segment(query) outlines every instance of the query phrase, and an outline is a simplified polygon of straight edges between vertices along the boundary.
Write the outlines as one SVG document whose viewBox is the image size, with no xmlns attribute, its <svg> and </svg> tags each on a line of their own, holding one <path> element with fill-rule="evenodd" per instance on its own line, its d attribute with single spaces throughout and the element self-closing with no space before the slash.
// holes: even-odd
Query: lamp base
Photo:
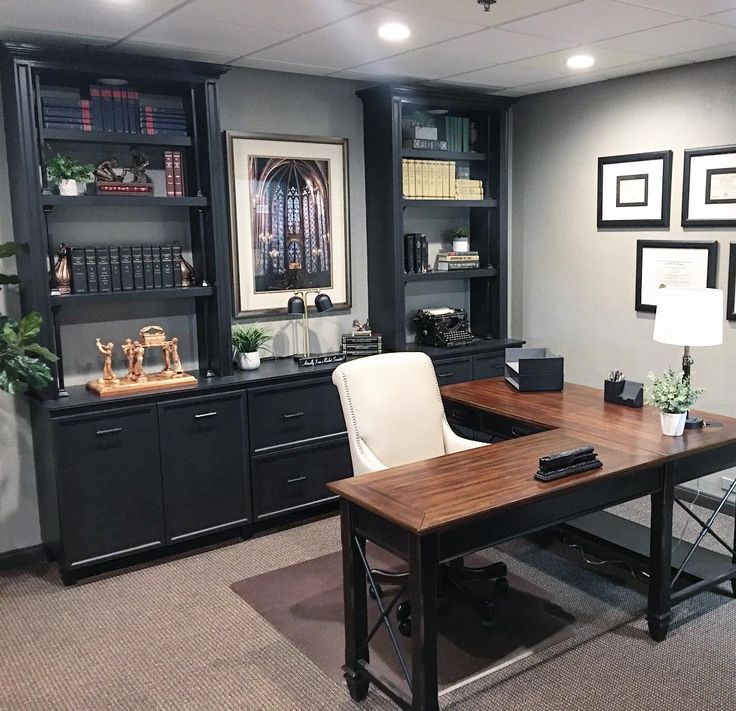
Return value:
<svg viewBox="0 0 736 711">
<path fill-rule="evenodd" d="M 327 353 L 310 355 L 298 354 L 294 355 L 293 357 L 300 367 L 312 366 L 336 363 L 343 362 L 346 358 L 345 354 L 341 352 L 336 352 L 334 353 Z"/>
</svg>

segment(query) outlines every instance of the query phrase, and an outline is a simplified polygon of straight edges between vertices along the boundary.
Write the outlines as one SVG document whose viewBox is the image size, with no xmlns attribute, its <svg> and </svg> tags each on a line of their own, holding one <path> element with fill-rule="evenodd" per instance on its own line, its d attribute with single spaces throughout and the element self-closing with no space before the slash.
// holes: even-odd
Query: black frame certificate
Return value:
<svg viewBox="0 0 736 711">
<path fill-rule="evenodd" d="M 683 178 L 682 227 L 723 227 L 736 226 L 736 145 L 709 148 L 689 149 L 685 151 Z"/>
<path fill-rule="evenodd" d="M 657 290 L 666 287 L 697 288 L 715 288 L 718 242 L 683 242 L 638 240 L 637 245 L 635 309 L 641 312 L 656 312 Z"/>
</svg>

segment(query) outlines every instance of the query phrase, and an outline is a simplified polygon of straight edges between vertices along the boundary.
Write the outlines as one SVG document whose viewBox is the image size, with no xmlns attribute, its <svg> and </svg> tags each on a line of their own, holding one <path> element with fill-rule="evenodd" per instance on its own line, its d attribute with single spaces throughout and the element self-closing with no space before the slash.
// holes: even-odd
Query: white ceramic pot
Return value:
<svg viewBox="0 0 736 711">
<path fill-rule="evenodd" d="M 687 417 L 687 413 L 668 413 L 660 412 L 661 427 L 663 435 L 672 436 L 681 436 L 683 433 Z"/>
<path fill-rule="evenodd" d="M 453 251 L 458 252 L 468 252 L 470 248 L 469 237 L 457 237 L 453 239 L 452 245 Z"/>
<path fill-rule="evenodd" d="M 253 352 L 249 353 L 239 353 L 237 357 L 238 366 L 242 371 L 258 369 L 260 365 L 260 356 L 258 352 Z"/>
<path fill-rule="evenodd" d="M 78 189 L 78 185 L 76 181 L 71 179 L 64 179 L 59 181 L 58 185 L 59 189 L 59 194 L 63 196 L 76 196 L 79 194 Z"/>
</svg>

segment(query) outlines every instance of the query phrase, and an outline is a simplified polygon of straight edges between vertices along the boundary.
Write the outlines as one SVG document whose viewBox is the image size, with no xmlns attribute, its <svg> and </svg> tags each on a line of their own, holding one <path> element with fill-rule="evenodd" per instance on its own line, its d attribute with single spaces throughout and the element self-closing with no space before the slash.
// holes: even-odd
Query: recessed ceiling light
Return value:
<svg viewBox="0 0 736 711">
<path fill-rule="evenodd" d="M 387 41 L 401 41 L 407 39 L 411 33 L 410 29 L 402 23 L 391 22 L 383 24 L 378 28 L 378 36 Z"/>
<path fill-rule="evenodd" d="M 593 56 L 585 54 L 570 56 L 566 61 L 567 67 L 571 69 L 585 69 L 594 65 L 595 61 Z"/>
</svg>

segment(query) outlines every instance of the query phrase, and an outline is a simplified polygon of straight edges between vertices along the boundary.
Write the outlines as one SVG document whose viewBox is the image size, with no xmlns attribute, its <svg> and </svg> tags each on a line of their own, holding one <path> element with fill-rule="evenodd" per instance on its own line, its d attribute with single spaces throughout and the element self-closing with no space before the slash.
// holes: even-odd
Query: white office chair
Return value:
<svg viewBox="0 0 736 711">
<path fill-rule="evenodd" d="M 347 429 L 354 475 L 359 475 L 443 455 L 489 445 L 461 437 L 453 432 L 447 421 L 433 364 L 429 357 L 422 353 L 391 353 L 358 359 L 341 364 L 333 373 L 332 380 L 338 389 Z M 457 593 L 479 609 L 485 627 L 493 624 L 493 605 L 491 600 L 467 590 L 463 584 L 477 579 L 496 579 L 499 588 L 507 589 L 506 564 L 496 563 L 480 568 L 466 568 L 460 559 L 442 567 L 440 574 L 440 597 L 449 592 Z M 399 584 L 406 579 L 407 573 L 372 572 L 377 583 Z M 410 633 L 410 610 L 406 602 L 398 607 L 400 630 L 405 634 Z"/>
</svg>

